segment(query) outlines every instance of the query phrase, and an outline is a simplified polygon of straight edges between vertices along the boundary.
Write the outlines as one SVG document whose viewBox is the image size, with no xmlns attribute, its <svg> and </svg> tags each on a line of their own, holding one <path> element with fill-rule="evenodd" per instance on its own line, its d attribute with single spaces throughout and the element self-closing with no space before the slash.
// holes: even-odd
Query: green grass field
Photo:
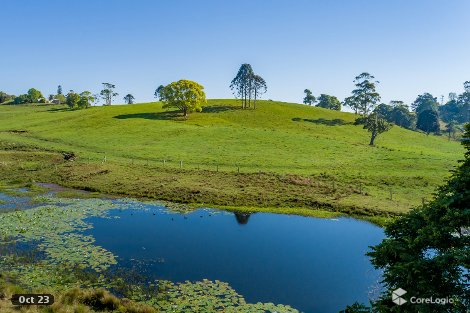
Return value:
<svg viewBox="0 0 470 313">
<path fill-rule="evenodd" d="M 423 197 L 429 199 L 437 186 L 441 184 L 464 151 L 458 142 L 448 141 L 446 137 L 430 136 L 396 127 L 377 138 L 375 147 L 369 146 L 369 133 L 360 126 L 353 126 L 355 114 L 334 111 L 302 105 L 269 101 L 260 101 L 256 110 L 241 110 L 236 100 L 209 100 L 202 113 L 194 113 L 185 120 L 173 112 L 162 110 L 160 103 L 95 107 L 85 110 L 70 111 L 59 105 L 0 106 L 0 140 L 1 144 L 0 161 L 5 169 L 10 168 L 10 174 L 3 174 L 0 179 L 14 181 L 21 176 L 30 179 L 46 179 L 66 185 L 113 193 L 152 197 L 184 202 L 211 205 L 267 207 L 308 207 L 330 204 L 335 208 L 361 208 L 384 212 L 403 212 L 412 206 L 420 204 Z M 79 157 L 75 162 L 63 163 L 57 157 L 54 171 L 39 170 L 20 172 L 26 168 L 20 162 L 34 162 L 30 154 L 53 153 L 53 151 L 67 151 L 76 153 Z M 16 152 L 13 145 L 28 147 L 30 151 Z M 42 156 L 47 162 L 55 157 Z"/>
</svg>

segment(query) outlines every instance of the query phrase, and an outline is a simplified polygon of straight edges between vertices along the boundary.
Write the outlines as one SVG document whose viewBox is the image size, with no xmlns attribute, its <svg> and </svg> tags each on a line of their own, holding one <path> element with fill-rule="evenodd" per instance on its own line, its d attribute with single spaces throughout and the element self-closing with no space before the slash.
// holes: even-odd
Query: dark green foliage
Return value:
<svg viewBox="0 0 470 313">
<path fill-rule="evenodd" d="M 440 130 L 439 119 L 438 114 L 436 111 L 432 110 L 425 110 L 418 113 L 417 123 L 416 128 L 423 131 L 427 134 L 431 133 L 432 132 L 439 132 Z"/>
<path fill-rule="evenodd" d="M 66 97 L 66 103 L 69 108 L 73 109 L 78 107 L 78 104 L 80 100 L 80 95 L 76 93 L 72 90 L 70 90 Z"/>
<path fill-rule="evenodd" d="M 103 87 L 103 88 L 100 93 L 100 94 L 102 98 L 105 102 L 104 106 L 108 106 L 112 104 L 112 100 L 116 95 L 117 97 L 118 93 L 114 92 L 115 87 L 116 86 L 110 83 L 102 83 Z"/>
<path fill-rule="evenodd" d="M 388 131 L 392 126 L 392 124 L 391 124 L 384 119 L 378 112 L 375 111 L 366 117 L 362 119 L 364 124 L 363 128 L 368 130 L 371 134 L 371 137 L 369 145 L 374 145 L 374 142 L 377 136 L 382 133 Z"/>
<path fill-rule="evenodd" d="M 248 100 L 250 96 L 250 90 L 251 78 L 254 74 L 253 70 L 250 64 L 242 64 L 239 69 L 235 78 L 231 82 L 230 87 L 233 92 L 235 97 L 242 99 L 242 108 L 248 107 Z"/>
<path fill-rule="evenodd" d="M 380 104 L 376 109 L 379 114 L 389 122 L 407 129 L 414 129 L 416 121 L 416 115 L 409 111 L 407 106 L 401 101 L 391 101 L 390 105 L 384 104 Z"/>
<path fill-rule="evenodd" d="M 254 98 L 254 109 L 256 109 L 256 100 L 264 93 L 266 93 L 267 89 L 267 85 L 265 80 L 260 76 L 256 74 L 254 74 L 252 78 L 253 83 L 251 85 L 251 93 L 253 94 Z"/>
<path fill-rule="evenodd" d="M 85 91 L 80 94 L 80 98 L 78 102 L 78 108 L 83 109 L 89 108 L 91 105 L 91 104 L 95 99 L 95 97 L 89 91 Z"/>
<path fill-rule="evenodd" d="M 385 230 L 386 238 L 379 245 L 372 247 L 372 252 L 368 253 L 374 266 L 383 270 L 383 282 L 386 288 L 379 300 L 374 303 L 374 308 L 381 312 L 467 312 L 470 295 L 470 198 L 470 124 L 467 124 L 462 143 L 466 150 L 465 157 L 460 166 L 454 170 L 444 186 L 439 188 L 433 200 L 429 203 L 415 209 L 388 225 Z M 407 291 L 405 300 L 409 301 L 412 296 L 423 298 L 452 298 L 454 303 L 445 305 L 425 304 L 414 304 L 406 303 L 400 307 L 391 302 L 391 291 L 397 288 L 401 288 Z"/>
<path fill-rule="evenodd" d="M 456 120 L 459 118 L 460 108 L 457 99 L 453 99 L 455 100 L 449 100 L 445 105 L 439 106 L 438 110 L 440 116 L 442 120 L 448 123 L 451 121 Z"/>
<path fill-rule="evenodd" d="M 27 93 L 27 94 L 20 95 L 14 99 L 13 103 L 15 104 L 36 103 L 45 103 L 46 101 L 45 97 L 44 97 L 40 91 L 34 88 L 30 88 Z"/>
<path fill-rule="evenodd" d="M 24 104 L 29 103 L 29 99 L 28 95 L 24 94 L 17 96 L 13 101 L 14 104 Z"/>
<path fill-rule="evenodd" d="M 424 93 L 424 94 L 418 96 L 415 101 L 411 104 L 412 109 L 418 114 L 424 111 L 431 110 L 437 112 L 438 110 L 438 105 L 437 98 L 433 97 L 432 95 L 428 93 Z"/>
<path fill-rule="evenodd" d="M 45 102 L 45 98 L 44 97 L 40 91 L 34 88 L 30 88 L 28 91 L 27 96 L 28 94 L 28 102 L 31 103 L 43 103 Z"/>
<path fill-rule="evenodd" d="M 448 123 L 454 120 L 457 124 L 462 123 L 466 123 L 470 121 L 470 81 L 466 81 L 464 84 L 464 92 L 457 96 L 457 93 L 449 93 L 449 100 L 446 104 L 439 107 L 439 113 L 442 120 Z"/>
<path fill-rule="evenodd" d="M 4 103 L 13 99 L 14 99 L 14 96 L 8 94 L 4 92 L 0 91 L 0 104 L 3 103 Z"/>
<path fill-rule="evenodd" d="M 303 103 L 305 104 L 312 105 L 315 103 L 316 99 L 313 95 L 311 91 L 308 89 L 306 89 L 304 90 L 305 96 L 303 99 Z"/>
<path fill-rule="evenodd" d="M 163 85 L 160 85 L 155 91 L 154 95 L 156 99 L 157 98 L 159 100 L 161 100 L 161 93 L 164 87 Z"/>
<path fill-rule="evenodd" d="M 58 85 L 57 92 L 58 95 L 62 95 L 63 94 L 62 90 L 62 86 L 60 85 Z"/>
<path fill-rule="evenodd" d="M 337 110 L 340 111 L 341 109 L 341 103 L 338 99 L 337 97 L 324 94 L 321 94 L 319 98 L 318 99 L 318 104 L 315 106 L 333 110 Z"/>
<path fill-rule="evenodd" d="M 250 64 L 242 64 L 235 78 L 231 82 L 230 87 L 235 97 L 242 99 L 242 109 L 249 108 L 251 105 L 251 100 L 254 99 L 254 108 L 256 108 L 256 101 L 259 96 L 267 91 L 267 85 L 264 79 L 260 76 L 255 74 Z"/>
<path fill-rule="evenodd" d="M 353 109 L 356 114 L 359 113 L 364 116 L 366 115 L 374 109 L 376 105 L 380 100 L 380 95 L 376 91 L 376 84 L 379 81 L 374 81 L 375 77 L 365 72 L 357 76 L 354 81 L 356 88 L 352 91 L 352 95 L 344 100 L 344 105 L 348 106 Z"/>
<path fill-rule="evenodd" d="M 122 99 L 124 100 L 126 104 L 133 104 L 135 99 L 133 95 L 132 94 L 128 94 Z"/>
</svg>

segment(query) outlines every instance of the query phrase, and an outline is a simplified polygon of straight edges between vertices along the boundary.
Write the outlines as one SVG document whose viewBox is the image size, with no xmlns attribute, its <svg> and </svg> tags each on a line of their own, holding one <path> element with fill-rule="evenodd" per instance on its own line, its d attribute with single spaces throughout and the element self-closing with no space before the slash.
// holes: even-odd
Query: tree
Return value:
<svg viewBox="0 0 470 313">
<path fill-rule="evenodd" d="M 378 135 L 387 131 L 391 129 L 392 125 L 386 120 L 381 116 L 380 116 L 378 112 L 374 111 L 374 112 L 368 115 L 364 120 L 364 124 L 363 128 L 368 130 L 371 134 L 371 137 L 369 145 L 373 146 L 375 140 Z"/>
<path fill-rule="evenodd" d="M 349 107 L 353 110 L 355 114 L 358 114 L 359 108 L 360 106 L 357 98 L 353 96 L 348 96 L 350 97 L 345 98 L 344 102 L 343 100 L 343 105 Z"/>
<path fill-rule="evenodd" d="M 28 99 L 28 103 L 34 103 L 45 102 L 45 98 L 44 97 L 40 91 L 34 88 L 30 88 L 27 93 Z"/>
<path fill-rule="evenodd" d="M 267 89 L 267 85 L 264 79 L 260 76 L 255 74 L 253 77 L 253 83 L 254 103 L 254 109 L 256 109 L 256 101 L 262 94 L 266 93 Z"/>
<path fill-rule="evenodd" d="M 58 85 L 57 92 L 58 95 L 62 95 L 62 86 L 60 85 Z"/>
<path fill-rule="evenodd" d="M 161 85 L 156 88 L 158 89 L 156 89 L 154 94 L 155 98 L 157 98 L 160 102 L 161 100 L 161 91 L 162 91 L 164 87 L 165 86 Z"/>
<path fill-rule="evenodd" d="M 424 94 L 418 96 L 415 101 L 411 104 L 411 106 L 416 113 L 417 114 L 418 114 L 423 111 L 430 110 L 437 112 L 438 110 L 438 105 L 437 98 L 433 97 L 432 95 L 428 93 L 424 93 Z"/>
<path fill-rule="evenodd" d="M 379 299 L 372 304 L 376 312 L 431 312 L 435 313 L 454 312 L 467 312 L 470 301 L 470 250 L 470 212 L 469 208 L 470 198 L 470 122 L 465 127 L 465 132 L 462 142 L 465 150 L 464 159 L 457 168 L 452 171 L 452 176 L 439 188 L 430 202 L 414 208 L 408 213 L 397 218 L 385 227 L 386 238 L 379 244 L 373 247 L 368 254 L 374 267 L 383 270 L 383 279 L 384 289 Z M 424 303 L 404 304 L 402 309 L 391 301 L 391 292 L 400 287 L 408 292 L 404 297 L 409 302 L 411 297 L 440 299 L 445 298 L 451 298 L 452 302 L 437 304 Z"/>
<path fill-rule="evenodd" d="M 73 109 L 77 108 L 80 100 L 80 95 L 76 93 L 72 90 L 70 90 L 68 94 L 66 96 L 66 102 L 67 106 L 71 109 Z"/>
<path fill-rule="evenodd" d="M 318 99 L 318 104 L 315 106 L 324 108 L 328 109 L 341 111 L 341 103 L 337 98 L 337 97 L 324 94 L 321 94 L 319 98 Z"/>
<path fill-rule="evenodd" d="M 401 101 L 394 100 L 388 105 L 383 103 L 377 106 L 376 110 L 379 114 L 381 116 L 389 122 L 394 123 L 395 125 L 403 127 L 409 129 L 413 129 L 415 124 L 415 115 L 409 111 L 408 106 Z"/>
<path fill-rule="evenodd" d="M 303 103 L 305 104 L 312 105 L 315 103 L 316 99 L 313 95 L 311 91 L 308 89 L 306 89 L 304 90 L 305 96 L 303 99 Z"/>
<path fill-rule="evenodd" d="M 239 97 L 242 101 L 242 109 L 249 107 L 249 102 L 247 102 L 251 100 L 251 91 L 253 80 L 254 73 L 252 68 L 250 64 L 242 64 L 235 78 L 231 82 L 230 87 L 235 97 Z"/>
<path fill-rule="evenodd" d="M 448 133 L 448 137 L 450 141 L 451 136 L 453 138 L 455 138 L 455 133 L 457 129 L 457 127 L 455 121 L 451 120 L 451 121 L 447 123 L 446 128 L 446 132 Z"/>
<path fill-rule="evenodd" d="M 444 105 L 439 106 L 438 109 L 439 115 L 443 121 L 448 122 L 459 119 L 461 111 L 460 105 L 458 100 L 457 97 L 450 100 Z"/>
<path fill-rule="evenodd" d="M 112 99 L 119 94 L 115 92 L 114 93 L 115 85 L 108 83 L 102 83 L 103 87 L 103 88 L 100 93 L 100 94 L 103 100 L 104 98 L 105 104 L 103 105 L 110 106 L 112 103 Z"/>
<path fill-rule="evenodd" d="M 55 97 L 55 99 L 59 102 L 57 103 L 61 104 L 66 102 L 66 97 L 62 94 L 57 94 Z"/>
<path fill-rule="evenodd" d="M 470 122 L 470 81 L 466 81 L 464 84 L 464 92 L 460 95 L 459 95 L 457 100 L 458 102 L 459 109 L 459 113 L 458 122 L 462 123 L 466 123 Z"/>
<path fill-rule="evenodd" d="M 20 95 L 14 98 L 14 99 L 13 103 L 16 104 L 22 104 L 29 103 L 29 96 L 27 94 L 24 94 Z"/>
<path fill-rule="evenodd" d="M 380 100 L 380 95 L 376 91 L 376 85 L 379 81 L 374 81 L 375 77 L 365 72 L 357 76 L 354 81 L 356 88 L 352 92 L 352 96 L 345 99 L 344 103 L 354 109 L 356 114 L 359 112 L 363 116 L 367 115 L 370 111 L 374 109 L 376 105 Z"/>
<path fill-rule="evenodd" d="M 80 93 L 79 98 L 77 105 L 78 105 L 78 108 L 83 109 L 89 108 L 91 105 L 95 100 L 94 94 L 93 96 L 92 93 L 88 91 L 82 91 L 84 92 Z"/>
<path fill-rule="evenodd" d="M 4 92 L 0 91 L 0 104 L 11 100 L 15 97 Z"/>
<path fill-rule="evenodd" d="M 433 110 L 425 110 L 418 113 L 416 128 L 422 130 L 428 135 L 432 132 L 438 132 L 440 129 L 439 120 L 437 112 Z"/>
<path fill-rule="evenodd" d="M 128 94 L 122 99 L 124 100 L 126 104 L 132 104 L 134 103 L 134 99 L 135 99 L 133 95 L 132 94 Z"/>
<path fill-rule="evenodd" d="M 162 89 L 160 94 L 163 102 L 164 103 L 163 108 L 168 108 L 175 107 L 182 111 L 184 118 L 191 112 L 202 112 L 202 105 L 206 103 L 206 97 L 204 91 L 203 92 L 204 87 L 196 82 L 188 80 L 180 80 L 176 82 L 173 82 L 166 86 Z"/>
</svg>

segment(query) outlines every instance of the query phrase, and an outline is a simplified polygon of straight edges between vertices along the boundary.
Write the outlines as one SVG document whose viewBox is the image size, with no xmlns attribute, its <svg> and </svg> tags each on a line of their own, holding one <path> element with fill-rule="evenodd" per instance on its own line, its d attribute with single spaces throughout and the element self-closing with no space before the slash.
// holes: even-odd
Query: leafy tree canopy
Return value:
<svg viewBox="0 0 470 313">
<path fill-rule="evenodd" d="M 122 99 L 124 100 L 126 104 L 133 104 L 135 99 L 133 95 L 132 94 L 128 94 Z"/>
<path fill-rule="evenodd" d="M 341 103 L 338 99 L 337 97 L 328 95 L 326 94 L 322 94 L 317 98 L 318 102 L 316 106 L 319 107 L 325 108 L 328 109 L 341 111 Z"/>
<path fill-rule="evenodd" d="M 377 312 L 467 312 L 470 301 L 470 151 L 470 124 L 466 124 L 462 143 L 466 151 L 460 166 L 453 171 L 451 176 L 443 186 L 439 188 L 433 200 L 425 205 L 415 208 L 409 213 L 397 219 L 385 228 L 386 238 L 379 245 L 372 247 L 372 251 L 368 253 L 375 268 L 383 270 L 383 281 L 385 289 L 380 298 L 372 305 Z M 398 306 L 391 301 L 391 291 L 400 288 L 407 291 L 407 297 L 430 298 L 451 298 L 453 303 L 441 304 L 413 304 L 405 303 L 402 307 Z"/>
<path fill-rule="evenodd" d="M 418 112 L 416 128 L 421 130 L 428 134 L 432 132 L 439 132 L 440 130 L 439 120 L 438 113 L 435 111 L 430 109 L 428 110 L 424 110 L 419 113 Z"/>
<path fill-rule="evenodd" d="M 100 93 L 100 94 L 102 98 L 105 102 L 104 106 L 108 106 L 112 104 L 112 99 L 118 95 L 118 93 L 114 92 L 115 86 L 114 84 L 108 83 L 102 83 L 103 87 L 103 88 Z"/>
<path fill-rule="evenodd" d="M 164 87 L 165 86 L 161 85 L 160 86 L 159 85 L 155 91 L 154 96 L 154 97 L 158 99 L 159 100 L 161 100 L 161 91 L 162 91 Z"/>
<path fill-rule="evenodd" d="M 313 95 L 311 91 L 308 89 L 306 89 L 304 90 L 305 96 L 303 99 L 303 103 L 305 104 L 312 105 L 315 103 L 316 99 Z"/>
<path fill-rule="evenodd" d="M 359 113 L 364 116 L 368 114 L 374 109 L 376 105 L 380 100 L 380 96 L 376 89 L 376 85 L 379 81 L 375 81 L 375 77 L 366 72 L 364 72 L 357 76 L 354 81 L 356 88 L 352 92 L 352 96 L 345 99 L 344 104 L 348 106 L 355 111 L 356 114 Z"/>
<path fill-rule="evenodd" d="M 66 102 L 67 106 L 71 109 L 74 109 L 78 107 L 80 99 L 80 95 L 72 90 L 70 90 L 68 94 L 66 96 Z"/>
<path fill-rule="evenodd" d="M 428 93 L 424 93 L 424 94 L 418 96 L 415 101 L 411 104 L 412 109 L 418 114 L 423 111 L 430 110 L 437 112 L 438 108 L 438 105 L 437 98 L 433 97 L 432 95 Z"/>
<path fill-rule="evenodd" d="M 3 103 L 4 103 L 11 100 L 15 98 L 13 95 L 10 95 L 4 92 L 0 91 L 0 104 Z"/>
<path fill-rule="evenodd" d="M 179 81 L 171 83 L 163 88 L 160 93 L 162 101 L 164 102 L 163 108 L 169 108 L 174 107 L 178 108 L 182 112 L 185 117 L 191 112 L 202 112 L 202 107 L 206 102 L 206 96 L 203 90 L 204 88 L 203 86 L 193 81 L 187 80 L 179 80 Z"/>
</svg>

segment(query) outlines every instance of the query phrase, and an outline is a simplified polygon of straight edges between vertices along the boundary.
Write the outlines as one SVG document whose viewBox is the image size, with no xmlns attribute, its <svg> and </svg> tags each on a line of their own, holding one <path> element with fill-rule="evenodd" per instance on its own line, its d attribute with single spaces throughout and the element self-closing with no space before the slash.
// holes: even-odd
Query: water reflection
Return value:
<svg viewBox="0 0 470 313">
<path fill-rule="evenodd" d="M 251 213 L 245 213 L 235 212 L 234 214 L 238 224 L 240 225 L 244 225 L 247 224 L 249 219 L 251 215 Z"/>
</svg>

